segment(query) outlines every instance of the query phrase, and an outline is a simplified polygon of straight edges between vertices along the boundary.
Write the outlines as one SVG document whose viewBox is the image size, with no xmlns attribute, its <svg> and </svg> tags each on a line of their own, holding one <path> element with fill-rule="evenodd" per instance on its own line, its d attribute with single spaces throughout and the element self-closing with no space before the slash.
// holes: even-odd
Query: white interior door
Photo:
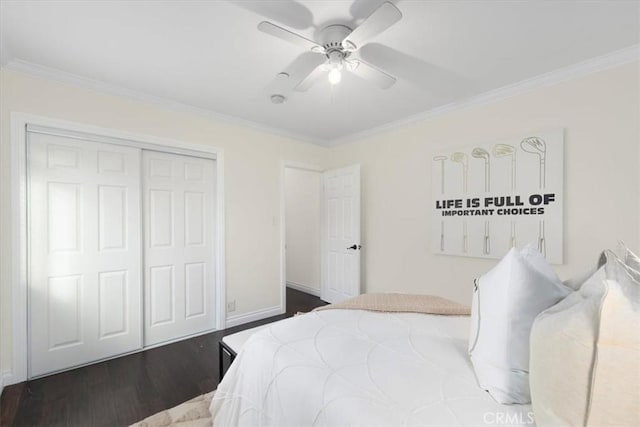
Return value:
<svg viewBox="0 0 640 427">
<path fill-rule="evenodd" d="M 215 186 L 215 161 L 207 159 L 150 151 L 143 151 L 143 210 L 145 234 L 144 254 L 145 326 L 145 345 L 152 345 L 209 330 L 215 327 L 215 266 L 214 262 Z"/>
<path fill-rule="evenodd" d="M 361 252 L 360 237 L 360 165 L 355 165 L 344 168 L 327 171 L 323 174 L 324 193 L 323 202 L 323 257 L 321 298 L 325 301 L 335 303 L 360 294 L 360 256 Z"/>
<path fill-rule="evenodd" d="M 30 339 L 29 378 L 98 360 L 141 348 L 141 342 L 140 201 L 140 150 L 116 145 L 104 144 L 56 136 L 28 132 L 29 186 L 29 295 Z"/>
</svg>

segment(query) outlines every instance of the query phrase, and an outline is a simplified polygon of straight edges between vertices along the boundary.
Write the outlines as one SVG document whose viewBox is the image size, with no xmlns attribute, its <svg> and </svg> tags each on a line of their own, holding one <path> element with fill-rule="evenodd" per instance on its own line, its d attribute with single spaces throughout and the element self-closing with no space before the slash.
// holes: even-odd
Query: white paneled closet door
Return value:
<svg viewBox="0 0 640 427">
<path fill-rule="evenodd" d="M 29 254 L 30 378 L 139 349 L 142 345 L 141 306 L 140 150 L 117 145 L 96 143 L 77 139 L 28 132 L 29 182 Z"/>
<path fill-rule="evenodd" d="M 215 183 L 215 160 L 151 151 L 143 151 L 143 207 L 144 237 L 145 345 L 151 345 L 210 330 L 215 327 L 215 270 L 214 235 L 215 213 L 214 199 Z"/>
</svg>

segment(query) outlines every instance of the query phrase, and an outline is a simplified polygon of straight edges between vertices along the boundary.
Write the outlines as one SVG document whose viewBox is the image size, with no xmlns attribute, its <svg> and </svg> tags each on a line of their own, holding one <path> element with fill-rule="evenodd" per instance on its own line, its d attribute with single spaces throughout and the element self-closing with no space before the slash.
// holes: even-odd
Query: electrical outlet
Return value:
<svg viewBox="0 0 640 427">
<path fill-rule="evenodd" d="M 227 302 L 227 312 L 234 312 L 236 309 L 236 301 L 234 300 Z"/>
</svg>

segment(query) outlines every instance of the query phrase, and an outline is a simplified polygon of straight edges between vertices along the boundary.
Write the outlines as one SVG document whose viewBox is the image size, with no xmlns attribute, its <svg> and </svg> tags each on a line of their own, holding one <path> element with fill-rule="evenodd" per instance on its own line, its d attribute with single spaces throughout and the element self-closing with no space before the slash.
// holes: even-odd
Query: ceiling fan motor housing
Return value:
<svg viewBox="0 0 640 427">
<path fill-rule="evenodd" d="M 346 58 L 350 55 L 350 51 L 345 51 L 342 42 L 352 31 L 352 29 L 344 25 L 336 24 L 334 25 L 329 25 L 322 30 L 320 36 L 321 42 L 326 51 L 326 55 L 330 60 L 333 52 L 339 52 L 342 58 Z"/>
</svg>

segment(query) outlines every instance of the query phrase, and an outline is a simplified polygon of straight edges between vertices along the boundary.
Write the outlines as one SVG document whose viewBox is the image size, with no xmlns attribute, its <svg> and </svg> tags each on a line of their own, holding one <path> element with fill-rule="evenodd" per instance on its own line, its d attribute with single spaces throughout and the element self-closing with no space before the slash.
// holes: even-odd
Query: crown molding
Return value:
<svg viewBox="0 0 640 427">
<path fill-rule="evenodd" d="M 9 60 L 2 68 L 89 89 L 100 93 L 118 96 L 145 103 L 162 107 L 176 111 L 194 114 L 215 121 L 234 125 L 294 140 L 326 147 L 334 147 L 377 135 L 410 125 L 435 119 L 449 113 L 468 109 L 495 102 L 539 89 L 640 60 L 640 43 L 632 46 L 527 79 L 476 95 L 461 101 L 430 109 L 414 115 L 363 131 L 332 139 L 325 139 L 297 133 L 198 107 L 147 94 L 119 86 L 106 83 L 48 67 L 17 59 Z"/>
<path fill-rule="evenodd" d="M 326 146 L 329 141 L 303 134 L 293 132 L 237 117 L 223 114 L 215 111 L 182 103 L 165 98 L 156 96 L 119 86 L 88 78 L 75 74 L 18 59 L 11 59 L 1 68 L 14 71 L 87 89 L 103 94 L 116 96 L 169 109 L 174 111 L 193 114 L 215 121 L 233 125 L 286 138 L 317 145 Z"/>
<path fill-rule="evenodd" d="M 629 47 L 546 73 L 473 96 L 459 102 L 455 102 L 428 110 L 406 118 L 342 137 L 333 139 L 329 143 L 330 147 L 338 146 L 384 133 L 417 123 L 429 121 L 449 113 L 460 111 L 488 104 L 546 87 L 640 60 L 640 43 Z"/>
</svg>

